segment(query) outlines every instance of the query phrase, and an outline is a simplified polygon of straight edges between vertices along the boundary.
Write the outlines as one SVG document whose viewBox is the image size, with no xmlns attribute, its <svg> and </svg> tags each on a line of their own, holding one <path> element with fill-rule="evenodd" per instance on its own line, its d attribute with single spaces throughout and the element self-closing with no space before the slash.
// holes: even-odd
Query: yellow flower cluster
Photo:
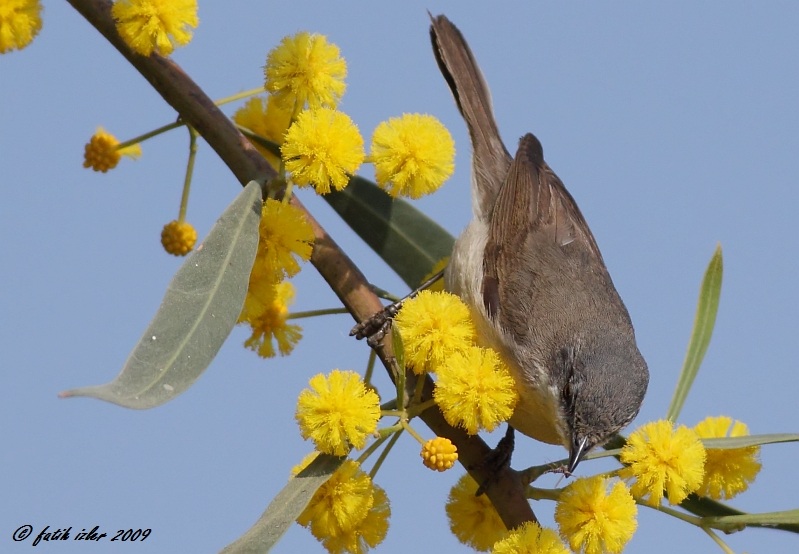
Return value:
<svg viewBox="0 0 799 554">
<path fill-rule="evenodd" d="M 149 56 L 154 52 L 164 56 L 171 54 L 175 47 L 187 45 L 192 37 L 192 29 L 198 26 L 197 0 L 116 0 L 112 7 L 112 15 L 116 22 L 117 30 L 124 42 L 135 52 L 144 56 Z"/>
<path fill-rule="evenodd" d="M 620 474 L 623 479 L 634 480 L 631 489 L 634 498 L 658 506 L 665 494 L 671 504 L 679 504 L 691 493 L 696 491 L 703 482 L 706 455 L 705 450 L 696 432 L 684 426 L 675 427 L 671 421 L 661 420 L 648 423 L 631 433 L 620 455 L 620 461 L 625 465 Z"/>
<path fill-rule="evenodd" d="M 330 108 L 314 108 L 301 112 L 288 131 L 281 151 L 287 170 L 291 172 L 293 181 L 300 186 L 312 185 L 319 194 L 329 193 L 332 189 L 341 190 L 349 183 L 349 175 L 356 171 L 364 160 L 363 140 L 356 126 L 346 114 Z"/>
<path fill-rule="evenodd" d="M 736 449 L 707 449 L 704 480 L 697 493 L 718 500 L 729 499 L 746 490 L 761 469 L 761 464 L 758 459 L 760 448 L 756 446 Z M 744 423 L 725 416 L 707 418 L 695 426 L 694 430 L 700 438 L 742 437 L 749 434 L 748 427 Z"/>
<path fill-rule="evenodd" d="M 297 519 L 298 523 L 310 529 L 311 533 L 324 545 L 328 552 L 362 554 L 375 547 L 383 541 L 388 529 L 388 520 L 390 516 L 390 505 L 384 490 L 373 483 L 370 477 L 362 471 L 356 462 L 347 460 L 314 495 L 309 504 Z"/>
<path fill-rule="evenodd" d="M 29 44 L 42 28 L 41 12 L 42 8 L 41 3 L 37 0 L 3 0 L 0 4 L 0 55 L 11 51 L 24 48 Z"/>
<path fill-rule="evenodd" d="M 514 383 L 509 371 L 496 352 L 475 345 L 476 336 L 469 309 L 457 296 L 444 292 L 422 291 L 415 297 L 407 301 L 394 319 L 402 338 L 407 362 L 416 373 L 435 372 L 437 379 L 434 397 L 448 423 L 462 427 L 470 434 L 475 434 L 481 429 L 492 430 L 502 422 L 510 418 L 518 398 Z"/>
<path fill-rule="evenodd" d="M 371 147 L 371 159 L 375 166 L 377 183 L 393 197 L 400 195 L 416 199 L 437 190 L 453 173 L 455 152 L 454 141 L 445 126 L 433 116 L 420 114 L 405 114 L 399 118 L 393 118 L 379 124 L 373 135 Z"/>
<path fill-rule="evenodd" d="M 120 143 L 115 136 L 105 131 L 102 127 L 98 127 L 98 129 L 85 146 L 83 167 L 92 169 L 96 171 L 104 173 L 116 167 L 123 155 L 133 158 L 138 158 L 141 154 L 141 146 L 137 144 L 122 148 L 118 148 Z"/>
<path fill-rule="evenodd" d="M 438 378 L 434 392 L 434 397 L 448 423 L 454 426 L 461 426 L 470 434 L 475 434 L 482 429 L 492 432 L 501 422 L 509 420 L 512 415 L 518 398 L 514 381 L 507 368 L 494 350 L 472 346 L 462 353 L 456 351 L 437 372 Z"/>
<path fill-rule="evenodd" d="M 488 551 L 496 542 L 505 538 L 507 531 L 505 526 L 493 505 L 486 495 L 477 496 L 478 484 L 469 474 L 465 474 L 456 483 L 451 490 L 445 508 L 452 532 L 460 542 L 479 551 Z"/>
<path fill-rule="evenodd" d="M 636 530 L 637 506 L 625 483 L 617 480 L 611 487 L 610 480 L 602 476 L 577 479 L 561 493 L 556 509 L 555 518 L 560 530 L 560 537 L 567 541 L 573 552 L 585 554 L 617 554 L 621 552 Z M 461 542 L 478 550 L 485 551 L 493 547 L 493 553 L 545 553 L 558 554 L 570 552 L 554 530 L 541 528 L 533 523 L 526 524 L 508 534 L 492 503 L 484 496 L 475 496 L 478 484 L 468 475 L 464 475 L 451 490 L 446 508 L 452 531 Z"/>
<path fill-rule="evenodd" d="M 265 67 L 265 88 L 278 107 L 288 113 L 291 124 L 282 140 L 273 140 L 281 145 L 281 155 L 294 183 L 300 186 L 313 186 L 319 195 L 343 189 L 364 161 L 364 142 L 357 127 L 347 115 L 337 110 L 337 106 L 345 91 L 346 63 L 337 47 L 321 35 L 302 32 L 285 38 L 268 54 Z M 452 174 L 454 166 L 454 143 L 447 129 L 431 115 L 406 114 L 379 124 L 373 135 L 370 160 L 375 164 L 377 183 L 393 196 L 402 195 L 416 198 L 434 191 Z"/>
<path fill-rule="evenodd" d="M 282 144 L 287 129 L 291 121 L 292 112 L 279 106 L 274 96 L 271 95 L 267 98 L 258 97 L 252 98 L 241 108 L 234 113 L 233 118 L 234 122 L 260 136 L 278 145 Z M 255 148 L 260 152 L 276 171 L 280 166 L 280 158 L 266 148 L 254 142 Z"/>
<path fill-rule="evenodd" d="M 587 554 L 619 554 L 635 532 L 637 511 L 636 503 L 624 482 L 616 481 L 608 493 L 609 480 L 600 475 L 588 478 L 582 478 L 569 485 L 560 496 L 555 513 L 555 519 L 559 526 L 561 536 L 568 541 L 572 551 Z"/>
<path fill-rule="evenodd" d="M 244 346 L 254 351 L 263 358 L 270 358 L 276 355 L 274 342 L 277 342 L 278 351 L 284 356 L 289 354 L 295 345 L 302 337 L 301 329 L 298 325 L 287 324 L 288 306 L 292 303 L 295 293 L 293 285 L 289 282 L 272 282 L 265 279 L 250 283 L 244 307 L 239 320 L 249 322 L 252 330 L 250 338 L 245 341 Z"/>
<path fill-rule="evenodd" d="M 287 202 L 267 198 L 263 205 L 259 232 L 260 236 L 256 261 L 253 271 L 260 278 L 271 280 L 279 280 L 296 275 L 300 269 L 299 260 L 307 261 L 311 256 L 313 244 L 313 231 L 311 225 L 300 210 Z"/>
<path fill-rule="evenodd" d="M 304 389 L 299 395 L 295 417 L 299 425 L 303 438 L 313 440 L 317 450 L 321 452 L 338 456 L 346 455 L 352 446 L 359 449 L 364 447 L 368 437 L 375 433 L 380 415 L 379 396 L 372 390 L 367 388 L 358 374 L 352 371 L 333 370 L 328 376 L 318 374 L 309 380 L 310 389 Z"/>
<path fill-rule="evenodd" d="M 453 467 L 458 458 L 457 449 L 453 443 L 447 438 L 441 437 L 437 437 L 426 442 L 421 451 L 421 456 L 426 467 L 441 472 Z"/>
<path fill-rule="evenodd" d="M 287 110 L 298 111 L 306 105 L 313 109 L 324 107 L 335 108 L 346 89 L 345 79 L 347 74 L 346 62 L 341 56 L 337 46 L 328 42 L 325 36 L 303 32 L 283 38 L 280 44 L 268 53 L 264 71 L 265 77 L 265 89 L 274 95 L 281 106 Z"/>
<path fill-rule="evenodd" d="M 476 341 L 476 333 L 469 309 L 457 296 L 446 292 L 434 292 L 425 289 L 415 297 L 407 301 L 394 319 L 403 341 L 406 361 L 418 375 L 427 372 L 435 372 L 446 364 L 451 355 L 457 352 L 465 352 Z"/>
<path fill-rule="evenodd" d="M 527 522 L 520 527 L 514 530 L 505 538 L 495 543 L 492 549 L 492 554 L 569 554 L 569 550 L 563 544 L 554 530 L 540 527 L 537 523 Z"/>
<path fill-rule="evenodd" d="M 253 332 L 245 342 L 245 346 L 255 351 L 262 357 L 272 357 L 276 354 L 273 339 L 277 341 L 278 349 L 281 355 L 288 355 L 302 336 L 300 327 L 287 323 L 288 307 L 294 296 L 293 286 L 283 280 L 296 274 L 300 269 L 299 260 L 307 261 L 312 254 L 313 230 L 301 211 L 288 203 L 268 198 L 263 205 L 259 231 L 260 237 L 255 261 L 251 273 L 244 305 L 238 321 L 249 325 Z"/>
<path fill-rule="evenodd" d="M 161 242 L 166 252 L 176 256 L 184 256 L 192 250 L 197 239 L 197 232 L 191 224 L 185 221 L 173 220 L 164 226 L 161 235 Z"/>
<path fill-rule="evenodd" d="M 277 109 L 288 113 L 291 124 L 280 140 L 282 157 L 287 171 L 291 172 L 293 182 L 301 186 L 313 186 L 319 194 L 342 189 L 349 182 L 349 175 L 355 172 L 364 160 L 363 140 L 356 126 L 347 115 L 335 109 L 346 88 L 345 79 L 347 72 L 346 62 L 340 55 L 339 48 L 320 35 L 302 32 L 286 37 L 268 54 L 265 69 L 265 88 L 271 95 Z"/>
<path fill-rule="evenodd" d="M 555 519 L 559 526 L 561 535 L 569 544 L 572 551 L 587 554 L 620 554 L 636 530 L 637 502 L 658 506 L 665 495 L 671 504 L 680 504 L 691 492 L 717 499 L 730 498 L 746 489 L 761 467 L 757 458 L 759 447 L 705 450 L 700 439 L 748 435 L 747 426 L 728 417 L 708 417 L 692 429 L 664 420 L 646 423 L 631 434 L 619 458 L 625 466 L 619 473 L 621 479 L 632 482 L 629 490 L 624 481 L 613 482 L 603 476 L 578 479 L 561 492 L 555 512 Z"/>
</svg>

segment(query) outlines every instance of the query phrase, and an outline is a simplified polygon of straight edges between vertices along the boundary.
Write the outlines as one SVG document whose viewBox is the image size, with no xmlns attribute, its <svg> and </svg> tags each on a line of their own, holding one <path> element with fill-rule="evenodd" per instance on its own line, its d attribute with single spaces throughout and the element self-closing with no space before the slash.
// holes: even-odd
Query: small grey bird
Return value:
<svg viewBox="0 0 799 554">
<path fill-rule="evenodd" d="M 544 160 L 542 146 L 532 133 L 522 137 L 513 160 L 504 146 L 493 115 L 489 91 L 469 47 L 458 29 L 444 15 L 432 18 L 431 37 L 436 58 L 467 125 L 473 149 L 472 186 L 473 218 L 456 242 L 445 276 L 446 287 L 474 310 L 479 338 L 501 354 L 512 372 L 520 398 L 510 424 L 524 434 L 547 443 L 564 445 L 569 451 L 568 473 L 572 473 L 585 454 L 631 422 L 639 410 L 649 382 L 648 368 L 637 347 L 630 317 L 614 286 L 593 235 L 570 193 Z"/>
</svg>

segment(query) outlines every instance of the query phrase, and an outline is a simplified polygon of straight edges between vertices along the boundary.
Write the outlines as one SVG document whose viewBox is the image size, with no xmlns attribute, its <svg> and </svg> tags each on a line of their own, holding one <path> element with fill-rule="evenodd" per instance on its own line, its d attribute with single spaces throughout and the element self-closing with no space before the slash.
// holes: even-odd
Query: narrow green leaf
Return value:
<svg viewBox="0 0 799 554">
<path fill-rule="evenodd" d="M 731 527 L 733 528 L 745 526 L 770 527 L 775 527 L 785 525 L 799 525 L 799 509 L 760 513 L 750 513 L 735 515 L 729 515 L 714 517 L 708 517 L 704 518 L 706 523 L 713 527 L 722 528 Z"/>
<path fill-rule="evenodd" d="M 776 512 L 772 514 L 749 514 L 708 498 L 691 494 L 679 506 L 685 510 L 703 518 L 708 525 L 730 532 L 738 530 L 745 526 L 754 527 L 764 527 L 799 533 L 799 522 L 793 519 L 796 509 L 785 512 Z M 771 523 L 761 523 L 770 519 Z M 753 517 L 752 521 L 747 521 L 749 517 Z"/>
<path fill-rule="evenodd" d="M 319 487 L 324 484 L 343 462 L 347 458 L 319 454 L 309 466 L 289 481 L 287 485 L 276 495 L 260 518 L 245 534 L 222 550 L 220 554 L 252 554 L 268 552 L 296 520 L 308 504 Z"/>
<path fill-rule="evenodd" d="M 435 264 L 451 254 L 454 238 L 444 229 L 409 203 L 401 199 L 394 199 L 384 191 L 368 180 L 355 176 L 345 189 L 324 195 L 325 199 L 350 227 L 400 276 L 411 289 L 415 289 L 431 271 Z"/>
<path fill-rule="evenodd" d="M 147 409 L 166 403 L 189 388 L 209 365 L 230 333 L 241 311 L 257 247 L 262 198 L 260 185 L 253 180 L 243 190 L 217 221 L 204 242 L 189 256 L 175 275 L 153 320 L 132 352 L 118 376 L 110 383 L 61 392 L 60 397 L 88 396 L 136 409 Z"/>
<path fill-rule="evenodd" d="M 702 282 L 694 324 L 685 359 L 667 415 L 668 419 L 675 421 L 679 415 L 704 357 L 710 342 L 717 314 L 721 289 L 723 269 L 722 251 L 720 245 L 718 245 L 709 263 Z"/>
<path fill-rule="evenodd" d="M 733 449 L 770 444 L 790 442 L 799 442 L 799 434 L 762 434 L 760 435 L 752 435 L 737 437 L 730 437 L 706 439 L 701 439 L 706 449 Z"/>
<path fill-rule="evenodd" d="M 391 327 L 391 332 L 393 352 L 396 363 L 392 370 L 398 372 L 395 377 L 396 395 L 397 401 L 400 406 L 405 406 L 406 390 L 406 383 L 405 358 L 404 345 L 402 337 L 396 324 L 392 322 Z"/>
<path fill-rule="evenodd" d="M 397 325 L 392 322 L 391 328 L 393 353 L 396 360 L 397 364 L 401 371 L 404 371 L 405 365 L 405 359 L 404 344 L 401 333 L 397 327 Z"/>
</svg>

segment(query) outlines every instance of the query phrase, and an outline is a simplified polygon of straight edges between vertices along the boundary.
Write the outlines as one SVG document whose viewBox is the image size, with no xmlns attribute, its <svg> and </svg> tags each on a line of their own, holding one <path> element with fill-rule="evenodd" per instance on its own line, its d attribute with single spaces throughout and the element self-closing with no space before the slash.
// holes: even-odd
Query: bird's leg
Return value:
<svg viewBox="0 0 799 554">
<path fill-rule="evenodd" d="M 367 337 L 367 343 L 372 347 L 376 347 L 386 334 L 390 328 L 391 322 L 407 300 L 411 299 L 443 277 L 445 270 L 441 270 L 415 290 L 403 298 L 388 305 L 374 315 L 353 327 L 350 332 L 350 336 L 354 336 L 359 340 Z"/>
<path fill-rule="evenodd" d="M 476 497 L 482 495 L 491 484 L 502 469 L 509 467 L 515 444 L 515 435 L 514 428 L 510 425 L 508 425 L 505 436 L 496 445 L 479 465 L 480 469 L 488 473 L 488 477 L 481 483 L 476 493 Z"/>
</svg>

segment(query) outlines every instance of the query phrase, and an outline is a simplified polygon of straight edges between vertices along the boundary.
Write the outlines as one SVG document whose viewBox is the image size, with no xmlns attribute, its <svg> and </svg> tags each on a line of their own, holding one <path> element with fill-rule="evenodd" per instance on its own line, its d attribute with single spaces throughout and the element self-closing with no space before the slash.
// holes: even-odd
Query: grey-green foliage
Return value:
<svg viewBox="0 0 799 554">
<path fill-rule="evenodd" d="M 84 396 L 96 398 L 134 409 L 148 409 L 165 403 L 188 389 L 209 365 L 232 330 L 241 311 L 257 247 L 262 199 L 261 186 L 253 181 L 248 184 L 220 217 L 205 240 L 185 261 L 171 282 L 157 313 L 116 378 L 107 384 L 74 389 L 61 393 L 62 397 Z"/>
</svg>

